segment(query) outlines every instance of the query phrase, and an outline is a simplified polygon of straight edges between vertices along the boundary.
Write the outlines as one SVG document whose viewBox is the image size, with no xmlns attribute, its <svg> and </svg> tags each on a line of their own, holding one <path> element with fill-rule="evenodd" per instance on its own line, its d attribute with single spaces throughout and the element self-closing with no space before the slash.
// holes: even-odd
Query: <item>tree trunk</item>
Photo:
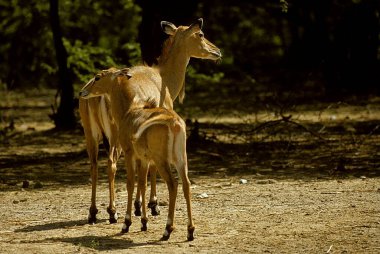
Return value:
<svg viewBox="0 0 380 254">
<path fill-rule="evenodd" d="M 53 36 L 57 62 L 58 64 L 58 72 L 59 76 L 57 96 L 60 96 L 60 102 L 57 111 L 52 113 L 51 117 L 54 121 L 55 125 L 57 129 L 70 129 L 75 128 L 76 124 L 76 120 L 74 112 L 74 93 L 72 81 L 70 77 L 69 69 L 67 67 L 67 52 L 63 44 L 58 10 L 59 0 L 50 0 L 50 17 L 51 25 Z"/>
</svg>

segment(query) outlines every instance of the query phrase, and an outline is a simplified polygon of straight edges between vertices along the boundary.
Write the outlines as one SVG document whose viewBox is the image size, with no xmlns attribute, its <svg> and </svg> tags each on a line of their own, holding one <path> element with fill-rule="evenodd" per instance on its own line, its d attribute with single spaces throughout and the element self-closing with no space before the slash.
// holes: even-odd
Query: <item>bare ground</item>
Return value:
<svg viewBox="0 0 380 254">
<path fill-rule="evenodd" d="M 71 132 L 55 131 L 48 117 L 54 91 L 44 90 L 20 94 L 1 91 L 2 133 L 0 151 L 0 253 L 150 253 L 321 253 L 380 253 L 380 133 L 377 127 L 380 123 L 380 102 L 377 97 L 365 103 L 301 106 L 299 110 L 292 113 L 291 122 L 281 121 L 266 125 L 262 123 L 281 119 L 278 115 L 264 111 L 236 113 L 239 108 L 219 108 L 214 111 L 191 106 L 195 103 L 189 99 L 186 111 L 179 107 L 179 111 L 185 118 L 199 119 L 199 136 L 194 138 L 194 125 L 189 123 L 189 175 L 192 180 L 192 192 L 193 212 L 196 228 L 194 241 L 186 242 L 186 208 L 180 185 L 176 211 L 176 228 L 168 242 L 159 241 L 166 221 L 168 193 L 165 184 L 160 181 L 158 185 L 158 196 L 161 201 L 161 216 L 149 217 L 148 232 L 141 232 L 139 218 L 134 216 L 130 234 L 120 234 L 127 199 L 123 161 L 119 161 L 117 179 L 117 206 L 120 217 L 118 224 L 109 224 L 106 210 L 108 195 L 105 168 L 104 150 L 101 149 L 99 186 L 98 191 L 99 223 L 90 226 L 86 222 L 90 202 L 89 167 L 81 128 Z M 240 183 L 241 178 L 248 181 L 244 184 Z"/>
</svg>

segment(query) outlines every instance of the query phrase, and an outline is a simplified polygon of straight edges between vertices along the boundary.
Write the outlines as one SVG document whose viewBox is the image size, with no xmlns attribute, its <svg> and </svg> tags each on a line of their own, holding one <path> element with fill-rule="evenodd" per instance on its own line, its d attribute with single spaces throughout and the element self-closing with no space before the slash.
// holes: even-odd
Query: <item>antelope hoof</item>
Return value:
<svg viewBox="0 0 380 254">
<path fill-rule="evenodd" d="M 141 206 L 141 201 L 135 201 L 134 204 L 135 210 L 134 214 L 136 215 L 134 216 L 141 216 L 141 208 L 142 204 Z"/>
<path fill-rule="evenodd" d="M 117 223 L 117 218 L 113 217 L 110 216 L 109 220 L 110 224 L 114 224 Z"/>
<path fill-rule="evenodd" d="M 194 239 L 194 232 L 195 228 L 194 226 L 190 226 L 188 227 L 188 231 L 187 240 L 189 241 L 193 241 Z"/>
<path fill-rule="evenodd" d="M 88 224 L 95 224 L 97 220 L 97 218 L 95 217 L 91 217 L 93 216 L 89 215 L 88 220 Z"/>
<path fill-rule="evenodd" d="M 151 212 L 152 216 L 155 216 L 160 215 L 160 209 L 158 205 L 157 200 L 156 201 L 152 201 L 148 203 L 148 208 L 152 209 L 151 210 Z"/>
<path fill-rule="evenodd" d="M 142 224 L 141 231 L 147 231 L 147 225 L 148 219 L 146 218 L 142 218 L 141 221 Z"/>
<path fill-rule="evenodd" d="M 117 223 L 118 216 L 115 210 L 116 209 L 107 208 L 107 212 L 108 212 L 110 217 L 109 218 L 110 225 L 111 224 Z"/>
<path fill-rule="evenodd" d="M 88 218 L 88 223 L 91 224 L 95 224 L 97 220 L 96 215 L 98 213 L 98 209 L 96 208 L 90 208 L 90 210 Z"/>
<path fill-rule="evenodd" d="M 170 237 L 171 234 L 174 229 L 174 227 L 170 225 L 167 225 L 165 229 L 164 233 L 161 239 L 159 240 L 163 241 L 167 241 Z"/>
<path fill-rule="evenodd" d="M 124 223 L 123 224 L 121 233 L 128 233 L 129 231 L 129 227 L 130 227 L 132 223 L 131 221 L 126 219 Z"/>
</svg>

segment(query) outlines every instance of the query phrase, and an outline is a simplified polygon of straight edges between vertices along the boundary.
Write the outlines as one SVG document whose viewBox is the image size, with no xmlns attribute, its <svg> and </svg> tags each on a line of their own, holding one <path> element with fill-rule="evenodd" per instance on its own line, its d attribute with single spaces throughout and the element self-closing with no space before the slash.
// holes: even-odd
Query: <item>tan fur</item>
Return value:
<svg viewBox="0 0 380 254">
<path fill-rule="evenodd" d="M 101 96 L 87 99 L 80 98 L 79 103 L 79 111 L 86 140 L 86 146 L 90 161 L 91 166 L 90 171 L 92 187 L 91 202 L 89 217 L 89 223 L 96 222 L 96 215 L 97 211 L 96 204 L 96 188 L 98 176 L 97 162 L 98 158 L 98 147 L 103 138 L 103 133 L 110 144 L 108 155 L 108 165 L 107 169 L 109 184 L 109 205 L 107 210 L 110 214 L 110 221 L 115 223 L 117 219 L 111 218 L 116 214 L 115 200 L 114 181 L 117 168 L 116 164 L 121 152 L 121 149 L 118 143 L 118 130 L 113 116 L 111 112 L 111 105 L 108 96 Z M 148 102 L 157 104 L 155 101 L 160 97 L 159 85 L 161 81 L 155 68 L 147 68 L 153 72 L 149 75 L 144 75 L 146 67 L 142 66 L 137 66 L 131 73 L 135 74 L 133 86 L 133 94 L 139 98 L 158 98 Z M 151 178 L 151 187 L 150 202 L 156 201 L 156 170 L 153 166 L 150 168 Z M 103 70 L 94 77 L 100 79 L 112 73 L 120 72 L 120 70 L 112 67 L 107 70 Z M 172 109 L 173 105 L 169 96 L 165 101 L 164 105 Z M 106 114 L 101 114 L 101 100 L 103 100 L 106 106 Z M 136 196 L 136 200 L 140 200 L 140 190 L 138 189 Z M 87 83 L 85 87 L 95 82 L 94 78 Z M 130 70 L 126 68 L 127 72 L 123 74 L 131 76 Z M 153 85 L 144 86 L 143 83 L 153 84 Z M 111 135 L 106 132 L 107 127 L 110 131 Z M 101 115 L 106 121 L 102 122 Z M 90 119 L 94 119 L 91 123 Z"/>
<path fill-rule="evenodd" d="M 158 171 L 167 184 L 169 192 L 169 200 L 168 223 L 165 228 L 174 228 L 174 215 L 178 183 L 176 179 L 171 172 L 171 164 L 176 169 L 183 184 L 183 189 L 187 205 L 188 217 L 188 228 L 194 229 L 194 224 L 192 218 L 191 205 L 190 182 L 188 176 L 186 149 L 186 129 L 184 121 L 171 109 L 157 108 L 132 108 L 119 125 L 124 127 L 120 129 L 120 142 L 125 152 L 128 183 L 127 185 L 128 193 L 133 193 L 134 178 L 129 176 L 134 175 L 133 162 L 137 160 L 140 167 L 135 168 L 139 176 L 139 185 L 143 198 L 146 188 L 146 177 L 148 165 L 152 162 L 156 165 Z M 147 221 L 144 197 L 142 203 L 143 211 L 141 221 Z M 170 233 L 166 229 L 163 238 L 166 239 L 170 238 Z M 131 214 L 130 205 L 127 209 L 127 214 Z M 132 202 L 128 200 L 128 205 Z"/>
<path fill-rule="evenodd" d="M 128 110 L 132 104 L 140 105 L 149 98 L 154 98 L 158 103 L 160 107 L 171 109 L 173 108 L 173 102 L 179 95 L 181 104 L 185 96 L 185 78 L 186 68 L 191 57 L 215 60 L 221 59 L 221 54 L 219 49 L 205 38 L 201 30 L 203 20 L 199 19 L 197 22 L 188 27 L 184 26 L 177 27 L 169 22 L 161 22 L 162 30 L 171 36 L 165 43 L 158 65 L 154 67 L 138 66 L 131 68 L 128 72 L 133 81 L 131 83 L 131 90 L 127 91 L 119 90 L 119 94 L 116 93 L 113 105 L 113 113 L 115 118 L 121 119 L 125 113 L 122 109 Z M 130 100 L 120 99 L 120 92 L 124 92 Z M 101 72 L 97 77 L 103 77 L 105 73 Z M 81 90 L 84 91 L 90 82 Z M 114 72 L 114 68 L 107 71 Z M 91 96 L 97 96 L 100 94 L 94 94 Z M 152 188 L 154 181 L 152 179 Z M 155 178 L 155 174 L 151 175 Z M 122 84 L 122 81 L 117 82 Z"/>
<path fill-rule="evenodd" d="M 171 109 L 159 107 L 152 107 L 154 98 L 160 97 L 160 91 L 151 88 L 149 98 L 138 100 L 140 89 L 137 89 L 136 83 L 141 81 L 148 82 L 149 81 L 142 76 L 135 81 L 138 72 L 131 73 L 133 78 L 128 79 L 124 77 L 113 78 L 113 70 L 108 75 L 104 75 L 98 80 L 86 86 L 84 99 L 89 97 L 107 95 L 110 99 L 112 112 L 118 131 L 118 140 L 124 152 L 126 163 L 128 199 L 125 227 L 128 228 L 131 223 L 132 198 L 134 187 L 134 179 L 135 173 L 138 173 L 139 179 L 138 185 L 141 191 L 142 199 L 142 215 L 141 219 L 145 226 L 147 221 L 145 199 L 146 181 L 146 177 L 148 170 L 148 165 L 153 162 L 162 177 L 168 185 L 169 193 L 169 205 L 168 222 L 164 235 L 164 239 L 168 239 L 171 233 L 166 233 L 168 227 L 172 229 L 174 220 L 175 200 L 176 201 L 178 181 L 171 175 L 170 166 L 174 165 L 178 172 L 183 184 L 184 194 L 187 202 L 188 214 L 188 230 L 192 232 L 194 229 L 191 212 L 190 183 L 187 174 L 186 137 L 186 130 L 184 121 Z M 172 102 L 168 93 L 164 101 Z M 150 107 L 146 107 L 147 103 Z"/>
<path fill-rule="evenodd" d="M 213 44 L 204 37 L 199 35 L 203 34 L 200 28 L 196 23 L 190 26 L 179 26 L 178 28 L 169 22 L 162 23 L 163 31 L 170 23 L 170 32 L 166 31 L 170 36 L 164 43 L 162 53 L 158 60 L 158 65 L 157 67 L 162 78 L 163 87 L 167 87 L 173 101 L 180 95 L 180 102 L 182 102 L 185 96 L 185 91 L 184 87 L 185 83 L 185 75 L 187 66 L 191 57 L 212 60 L 218 60 L 222 57 L 220 50 Z"/>
<path fill-rule="evenodd" d="M 96 204 L 96 189 L 98 178 L 97 159 L 98 161 L 98 150 L 99 144 L 103 139 L 103 134 L 105 135 L 110 146 L 108 153 L 108 158 L 107 169 L 109 184 L 109 205 L 107 210 L 110 214 L 110 222 L 117 222 L 117 214 L 115 219 L 116 210 L 115 205 L 115 199 L 114 182 L 116 171 L 116 163 L 120 155 L 121 151 L 117 138 L 117 127 L 111 115 L 110 102 L 106 97 L 96 97 L 88 100 L 80 99 L 79 102 L 79 111 L 86 141 L 86 146 L 90 162 L 90 172 L 92 188 L 90 213 L 89 216 L 89 223 L 93 223 L 96 222 L 96 215 L 97 211 Z M 103 100 L 103 104 L 102 106 L 101 100 Z M 105 105 L 105 109 L 101 108 Z"/>
</svg>

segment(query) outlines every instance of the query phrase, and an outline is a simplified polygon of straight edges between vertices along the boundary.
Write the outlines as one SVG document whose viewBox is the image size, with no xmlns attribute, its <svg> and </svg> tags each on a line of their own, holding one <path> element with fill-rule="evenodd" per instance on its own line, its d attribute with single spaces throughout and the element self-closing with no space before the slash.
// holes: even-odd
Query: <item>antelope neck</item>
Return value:
<svg viewBox="0 0 380 254">
<path fill-rule="evenodd" d="M 173 102 L 177 97 L 184 83 L 185 79 L 186 69 L 190 59 L 183 50 L 177 48 L 173 48 L 170 52 L 170 54 L 164 63 L 159 64 L 159 68 L 162 79 L 163 88 L 168 87 Z"/>
</svg>

